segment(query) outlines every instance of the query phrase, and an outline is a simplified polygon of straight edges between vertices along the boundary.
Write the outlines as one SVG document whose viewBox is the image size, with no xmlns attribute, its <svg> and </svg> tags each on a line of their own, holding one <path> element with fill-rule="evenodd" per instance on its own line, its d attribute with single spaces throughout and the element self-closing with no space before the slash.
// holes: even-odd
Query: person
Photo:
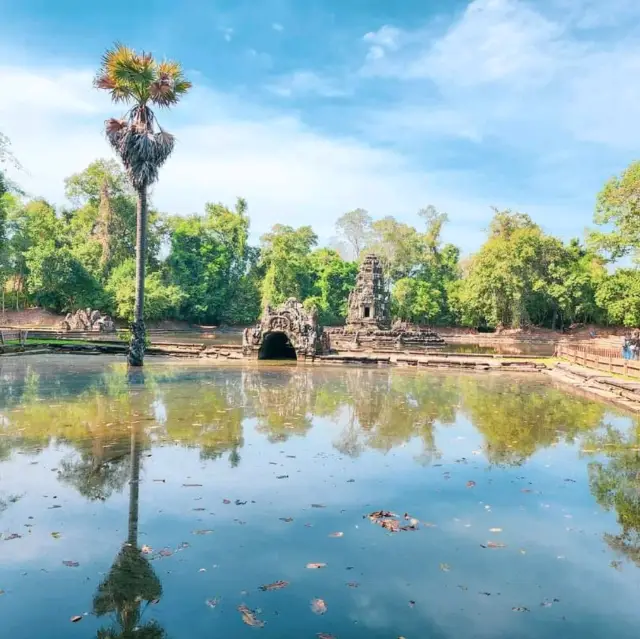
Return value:
<svg viewBox="0 0 640 639">
<path fill-rule="evenodd" d="M 622 355 L 623 359 L 628 360 L 629 358 L 629 341 L 626 335 L 622 337 Z"/>
</svg>

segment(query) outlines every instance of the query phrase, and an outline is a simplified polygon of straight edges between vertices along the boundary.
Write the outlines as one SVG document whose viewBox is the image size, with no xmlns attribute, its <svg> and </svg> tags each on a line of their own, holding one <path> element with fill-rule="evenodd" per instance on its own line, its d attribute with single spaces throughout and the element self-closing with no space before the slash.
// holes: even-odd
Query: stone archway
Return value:
<svg viewBox="0 0 640 639">
<path fill-rule="evenodd" d="M 285 332 L 279 331 L 272 331 L 263 335 L 262 343 L 258 352 L 258 359 L 263 360 L 297 360 L 297 356 L 295 348 L 289 337 Z"/>
<path fill-rule="evenodd" d="M 323 354 L 326 345 L 322 337 L 322 332 L 317 323 L 315 314 L 306 310 L 301 303 L 294 298 L 289 298 L 285 303 L 276 308 L 268 306 L 264 309 L 260 322 L 253 328 L 246 328 L 243 335 L 243 354 L 247 357 L 252 357 L 260 359 L 275 359 L 273 353 L 276 346 L 281 355 L 288 351 L 288 359 L 292 359 L 290 349 L 293 349 L 297 359 L 312 358 L 317 355 Z M 290 346 L 285 348 L 284 338 Z M 272 357 L 266 357 L 270 352 Z M 283 335 L 283 338 L 275 335 Z"/>
</svg>

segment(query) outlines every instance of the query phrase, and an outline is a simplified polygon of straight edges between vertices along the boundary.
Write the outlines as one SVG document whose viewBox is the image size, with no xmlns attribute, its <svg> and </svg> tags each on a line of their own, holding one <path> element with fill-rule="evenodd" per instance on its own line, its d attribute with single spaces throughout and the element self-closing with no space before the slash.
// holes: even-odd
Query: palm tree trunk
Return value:
<svg viewBox="0 0 640 639">
<path fill-rule="evenodd" d="M 147 191 L 145 186 L 138 189 L 137 216 L 136 261 L 135 300 L 133 322 L 131 326 L 131 339 L 128 360 L 129 366 L 142 366 L 146 344 L 146 331 L 143 318 L 144 306 L 144 294 L 147 239 Z"/>
</svg>

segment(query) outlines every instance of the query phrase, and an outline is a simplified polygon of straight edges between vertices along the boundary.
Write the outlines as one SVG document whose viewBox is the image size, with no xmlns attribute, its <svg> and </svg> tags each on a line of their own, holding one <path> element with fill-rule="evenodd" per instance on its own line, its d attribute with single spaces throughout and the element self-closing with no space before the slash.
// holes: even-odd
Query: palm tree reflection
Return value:
<svg viewBox="0 0 640 639">
<path fill-rule="evenodd" d="M 112 614 L 113 622 L 110 627 L 98 629 L 97 639 L 162 639 L 168 636 L 165 631 L 156 620 L 143 621 L 144 613 L 149 605 L 158 601 L 162 595 L 162 586 L 149 561 L 138 546 L 139 485 L 141 449 L 140 432 L 135 426 L 131 432 L 131 472 L 129 498 L 128 537 L 115 559 L 107 576 L 99 585 L 93 600 L 93 613 L 99 617 Z"/>
</svg>

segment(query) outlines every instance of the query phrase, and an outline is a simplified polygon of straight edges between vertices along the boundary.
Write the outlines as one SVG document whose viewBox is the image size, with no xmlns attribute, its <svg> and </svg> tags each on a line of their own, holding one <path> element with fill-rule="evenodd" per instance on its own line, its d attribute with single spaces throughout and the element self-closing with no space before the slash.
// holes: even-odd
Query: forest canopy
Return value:
<svg viewBox="0 0 640 639">
<path fill-rule="evenodd" d="M 384 264 L 394 317 L 417 324 L 463 326 L 480 328 L 537 326 L 559 328 L 578 322 L 640 326 L 640 276 L 636 263 L 640 250 L 640 163 L 635 163 L 607 182 L 597 198 L 594 220 L 598 228 L 584 238 L 566 241 L 549 234 L 524 212 L 495 209 L 483 243 L 476 253 L 462 259 L 459 248 L 441 239 L 449 217 L 431 205 L 417 212 L 421 222 L 416 227 L 389 216 L 376 220 L 363 208 L 343 213 L 336 222 L 338 241 L 334 247 L 322 247 L 312 227 L 275 224 L 254 247 L 250 240 L 250 206 L 242 197 L 234 203 L 205 202 L 202 212 L 184 216 L 161 212 L 150 205 L 145 316 L 150 320 L 174 319 L 199 324 L 246 325 L 256 321 L 264 304 L 277 304 L 292 296 L 317 309 L 321 323 L 332 326 L 344 322 L 348 295 L 356 280 L 359 257 L 368 252 L 375 252 Z M 2 170 L 9 158 L 7 139 L 0 140 L 0 285 L 3 311 L 37 305 L 61 314 L 82 307 L 98 308 L 122 320 L 130 320 L 133 312 L 136 199 L 124 172 L 117 161 L 100 159 L 64 181 L 69 207 L 56 207 L 42 198 L 26 198 Z M 615 269 L 616 261 L 627 255 L 633 264 Z"/>
</svg>

